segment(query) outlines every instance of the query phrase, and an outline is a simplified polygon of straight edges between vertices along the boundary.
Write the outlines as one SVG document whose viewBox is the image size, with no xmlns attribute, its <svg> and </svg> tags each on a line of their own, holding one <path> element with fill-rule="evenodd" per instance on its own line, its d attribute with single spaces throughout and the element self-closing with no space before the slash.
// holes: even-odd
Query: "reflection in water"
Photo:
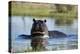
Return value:
<svg viewBox="0 0 80 54">
<path fill-rule="evenodd" d="M 75 20 L 65 20 L 67 22 L 64 22 L 64 20 L 55 19 L 56 18 L 42 17 L 47 20 L 47 24 L 46 22 L 49 31 L 54 31 L 55 30 L 60 31 L 68 35 L 72 35 L 65 38 L 53 38 L 48 40 L 49 43 L 47 47 L 49 50 L 54 50 L 69 49 L 76 49 L 77 47 L 77 20 L 73 19 Z M 33 22 L 32 21 L 33 18 L 29 16 L 25 16 L 24 19 L 25 17 L 25 29 L 24 27 L 24 23 L 21 16 L 12 16 L 11 21 L 12 19 L 11 24 L 12 22 L 11 27 L 12 27 L 11 30 L 12 44 L 12 51 L 17 52 L 31 51 L 31 45 L 30 47 L 31 40 L 29 39 L 23 39 L 17 37 L 22 34 L 30 35 L 30 32 L 32 25 Z M 64 24 L 70 24 L 68 25 L 62 25 Z"/>
<path fill-rule="evenodd" d="M 55 19 L 55 24 L 57 25 L 61 25 L 59 26 L 64 25 L 71 25 L 73 23 L 73 19 L 68 19 L 62 18 L 64 19 L 58 18 L 60 19 Z"/>
</svg>

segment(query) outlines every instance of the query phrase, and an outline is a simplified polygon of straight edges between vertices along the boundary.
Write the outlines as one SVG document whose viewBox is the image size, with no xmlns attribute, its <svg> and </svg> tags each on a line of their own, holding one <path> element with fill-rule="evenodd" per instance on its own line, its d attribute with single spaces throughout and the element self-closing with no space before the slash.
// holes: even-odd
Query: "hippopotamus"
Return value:
<svg viewBox="0 0 80 54">
<path fill-rule="evenodd" d="M 47 39 L 49 38 L 48 33 L 48 29 L 46 24 L 46 20 L 37 20 L 33 19 L 33 22 L 31 30 L 31 35 L 32 39 L 31 37 L 31 43 L 32 49 L 36 51 L 37 50 L 42 50 L 46 48 L 45 46 L 47 45 Z"/>
<path fill-rule="evenodd" d="M 48 50 L 46 46 L 48 45 L 48 38 L 59 38 L 66 37 L 68 36 L 64 33 L 60 31 L 52 30 L 53 31 L 48 31 L 48 28 L 46 24 L 47 20 L 37 20 L 33 19 L 33 22 L 31 30 L 31 34 L 30 35 L 22 34 L 18 36 L 24 39 L 31 39 L 31 46 L 33 51 L 42 50 Z"/>
</svg>

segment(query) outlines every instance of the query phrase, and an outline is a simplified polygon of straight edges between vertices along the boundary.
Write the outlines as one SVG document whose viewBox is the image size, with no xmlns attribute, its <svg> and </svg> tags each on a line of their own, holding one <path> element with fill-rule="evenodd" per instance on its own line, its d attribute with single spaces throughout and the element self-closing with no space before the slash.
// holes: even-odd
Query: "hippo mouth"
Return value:
<svg viewBox="0 0 80 54">
<path fill-rule="evenodd" d="M 39 32 L 34 32 L 31 34 L 43 34 L 44 36 L 45 32 L 43 32 L 37 31 Z"/>
</svg>

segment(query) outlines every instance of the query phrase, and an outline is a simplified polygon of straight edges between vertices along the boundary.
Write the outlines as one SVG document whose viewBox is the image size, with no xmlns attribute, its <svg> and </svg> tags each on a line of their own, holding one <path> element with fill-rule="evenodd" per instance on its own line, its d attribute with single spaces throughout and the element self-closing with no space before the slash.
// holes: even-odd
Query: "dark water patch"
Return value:
<svg viewBox="0 0 80 54">
<path fill-rule="evenodd" d="M 31 39 L 31 35 L 22 34 L 18 36 L 18 38 L 27 39 Z"/>
</svg>

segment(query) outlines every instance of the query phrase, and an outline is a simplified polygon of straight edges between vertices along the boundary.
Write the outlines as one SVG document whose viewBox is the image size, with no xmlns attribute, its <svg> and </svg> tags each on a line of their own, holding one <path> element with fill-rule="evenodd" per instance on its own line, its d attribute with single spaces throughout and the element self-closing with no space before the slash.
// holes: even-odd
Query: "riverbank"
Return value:
<svg viewBox="0 0 80 54">
<path fill-rule="evenodd" d="M 68 5 L 64 4 L 66 5 L 62 4 L 57 5 L 55 4 L 42 3 L 38 3 L 24 2 L 11 2 L 11 6 L 10 4 L 11 8 L 9 11 L 10 11 L 9 15 L 10 14 L 13 16 L 31 16 L 44 17 L 48 17 L 61 18 L 77 18 L 77 5 Z"/>
</svg>

